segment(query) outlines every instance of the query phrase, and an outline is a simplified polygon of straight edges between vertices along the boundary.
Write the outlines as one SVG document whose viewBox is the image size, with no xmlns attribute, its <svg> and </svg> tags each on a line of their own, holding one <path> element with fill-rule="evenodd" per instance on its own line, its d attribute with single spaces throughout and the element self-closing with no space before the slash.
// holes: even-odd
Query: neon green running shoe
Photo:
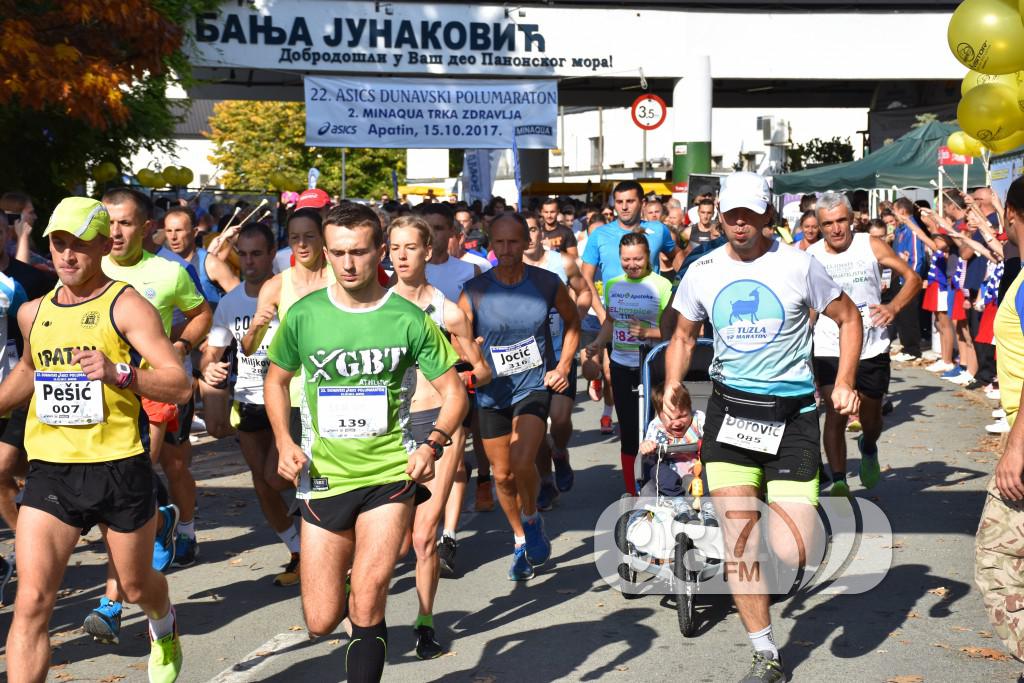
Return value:
<svg viewBox="0 0 1024 683">
<path fill-rule="evenodd" d="M 158 639 L 151 641 L 151 652 L 148 667 L 148 678 L 150 683 L 174 683 L 178 677 L 182 667 L 183 657 L 180 639 L 175 625 L 174 631 Z"/>
<path fill-rule="evenodd" d="M 848 483 L 844 480 L 837 480 L 839 481 L 834 481 L 830 490 L 829 495 L 835 497 L 843 497 L 850 498 L 850 491 Z"/>
<path fill-rule="evenodd" d="M 880 468 L 878 456 L 877 446 L 874 453 L 867 453 L 864 446 L 864 438 L 863 433 L 857 440 L 858 449 L 861 455 L 860 470 L 860 477 L 862 485 L 867 489 L 870 489 L 877 485 L 880 479 Z"/>
</svg>

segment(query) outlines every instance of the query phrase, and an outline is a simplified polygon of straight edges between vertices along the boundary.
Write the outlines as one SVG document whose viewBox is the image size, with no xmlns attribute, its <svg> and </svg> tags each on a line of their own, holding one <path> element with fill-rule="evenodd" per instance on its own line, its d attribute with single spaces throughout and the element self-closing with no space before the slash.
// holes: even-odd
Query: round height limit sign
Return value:
<svg viewBox="0 0 1024 683">
<path fill-rule="evenodd" d="M 641 95 L 634 100 L 631 109 L 632 119 L 638 127 L 646 131 L 655 129 L 664 123 L 667 116 L 667 106 L 664 100 L 657 95 L 648 93 Z"/>
</svg>

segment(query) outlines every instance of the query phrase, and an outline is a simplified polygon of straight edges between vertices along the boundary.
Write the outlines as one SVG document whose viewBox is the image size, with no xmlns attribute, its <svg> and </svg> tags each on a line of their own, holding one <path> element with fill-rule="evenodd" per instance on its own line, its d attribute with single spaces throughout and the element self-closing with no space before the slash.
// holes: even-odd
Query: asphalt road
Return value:
<svg viewBox="0 0 1024 683">
<path fill-rule="evenodd" d="M 653 596 L 627 601 L 600 578 L 593 562 L 594 525 L 603 508 L 617 501 L 621 487 L 616 438 L 602 438 L 596 429 L 600 406 L 587 400 L 577 407 L 571 453 L 577 472 L 576 486 L 545 519 L 553 544 L 553 560 L 526 586 L 506 580 L 512 538 L 499 512 L 463 515 L 458 558 L 459 578 L 441 580 L 435 616 L 439 637 L 452 648 L 450 654 L 426 663 L 416 660 L 411 626 L 416 610 L 412 561 L 399 563 L 389 599 L 386 619 L 391 627 L 386 681 L 632 681 L 735 681 L 747 670 L 751 648 L 727 597 L 707 597 L 698 602 L 699 635 L 687 640 L 679 634 L 672 602 Z M 854 475 L 850 483 L 856 495 L 869 498 L 887 514 L 894 532 L 891 569 L 879 585 L 865 594 L 848 596 L 806 592 L 773 607 L 776 640 L 796 681 L 1014 681 L 1020 670 L 994 638 L 973 582 L 973 540 L 988 477 L 995 465 L 994 444 L 981 430 L 994 404 L 965 394 L 916 367 L 895 370 L 892 387 L 896 404 L 882 439 L 883 482 L 867 493 Z M 206 438 L 196 450 L 194 470 L 200 487 L 198 522 L 202 562 L 168 574 L 183 636 L 186 663 L 180 681 L 343 681 L 345 633 L 310 641 L 303 627 L 297 588 L 273 587 L 271 577 L 287 559 L 284 548 L 262 521 L 244 464 L 232 440 L 213 443 Z M 135 607 L 127 608 L 120 646 L 101 646 L 86 638 L 79 625 L 102 591 L 105 555 L 93 532 L 74 553 L 52 622 L 53 681 L 144 682 L 148 647 L 143 616 Z M 10 629 L 11 607 L 0 610 L 0 635 Z M 850 471 L 857 471 L 856 449 L 851 441 Z"/>
</svg>

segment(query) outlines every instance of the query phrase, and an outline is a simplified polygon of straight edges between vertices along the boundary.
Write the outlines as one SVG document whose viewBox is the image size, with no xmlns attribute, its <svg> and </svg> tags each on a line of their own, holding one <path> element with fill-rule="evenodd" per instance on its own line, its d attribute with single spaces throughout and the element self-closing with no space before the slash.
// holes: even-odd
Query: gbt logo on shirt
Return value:
<svg viewBox="0 0 1024 683">
<path fill-rule="evenodd" d="M 712 322 L 718 334 L 727 346 L 742 353 L 748 353 L 760 350 L 775 340 L 785 323 L 785 312 L 780 300 L 772 290 L 758 281 L 746 279 L 733 282 L 721 289 L 714 302 L 712 313 Z"/>
</svg>

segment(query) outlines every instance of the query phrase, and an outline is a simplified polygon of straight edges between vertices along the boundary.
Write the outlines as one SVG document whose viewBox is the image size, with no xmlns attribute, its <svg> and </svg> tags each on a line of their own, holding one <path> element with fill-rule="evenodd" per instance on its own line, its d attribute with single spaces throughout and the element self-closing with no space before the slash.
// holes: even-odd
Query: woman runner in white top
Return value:
<svg viewBox="0 0 1024 683">
<path fill-rule="evenodd" d="M 465 380 L 485 385 L 490 379 L 491 371 L 472 335 L 472 329 L 466 315 L 437 288 L 427 283 L 425 271 L 432 246 L 432 232 L 429 224 L 418 216 L 403 216 L 392 222 L 388 230 L 389 251 L 397 280 L 393 287 L 394 292 L 423 309 L 440 328 L 449 334 L 455 351 L 472 365 L 472 373 L 462 373 Z M 425 484 L 432 494 L 430 499 L 415 508 L 413 524 L 400 554 L 404 556 L 412 544 L 416 554 L 416 585 L 419 602 L 419 611 L 414 627 L 417 634 L 416 654 L 421 659 L 434 659 L 446 651 L 434 638 L 432 614 L 439 578 L 439 560 L 437 552 L 437 532 L 450 492 L 456 500 L 455 511 L 460 510 L 467 478 L 463 462 L 465 439 L 464 427 L 453 433 L 442 457 L 435 465 L 435 477 Z M 443 400 L 431 384 L 422 377 L 418 369 L 411 369 L 404 383 L 412 393 L 408 431 L 415 444 L 424 441 L 431 431 Z M 454 524 L 445 531 L 454 535 Z"/>
</svg>

